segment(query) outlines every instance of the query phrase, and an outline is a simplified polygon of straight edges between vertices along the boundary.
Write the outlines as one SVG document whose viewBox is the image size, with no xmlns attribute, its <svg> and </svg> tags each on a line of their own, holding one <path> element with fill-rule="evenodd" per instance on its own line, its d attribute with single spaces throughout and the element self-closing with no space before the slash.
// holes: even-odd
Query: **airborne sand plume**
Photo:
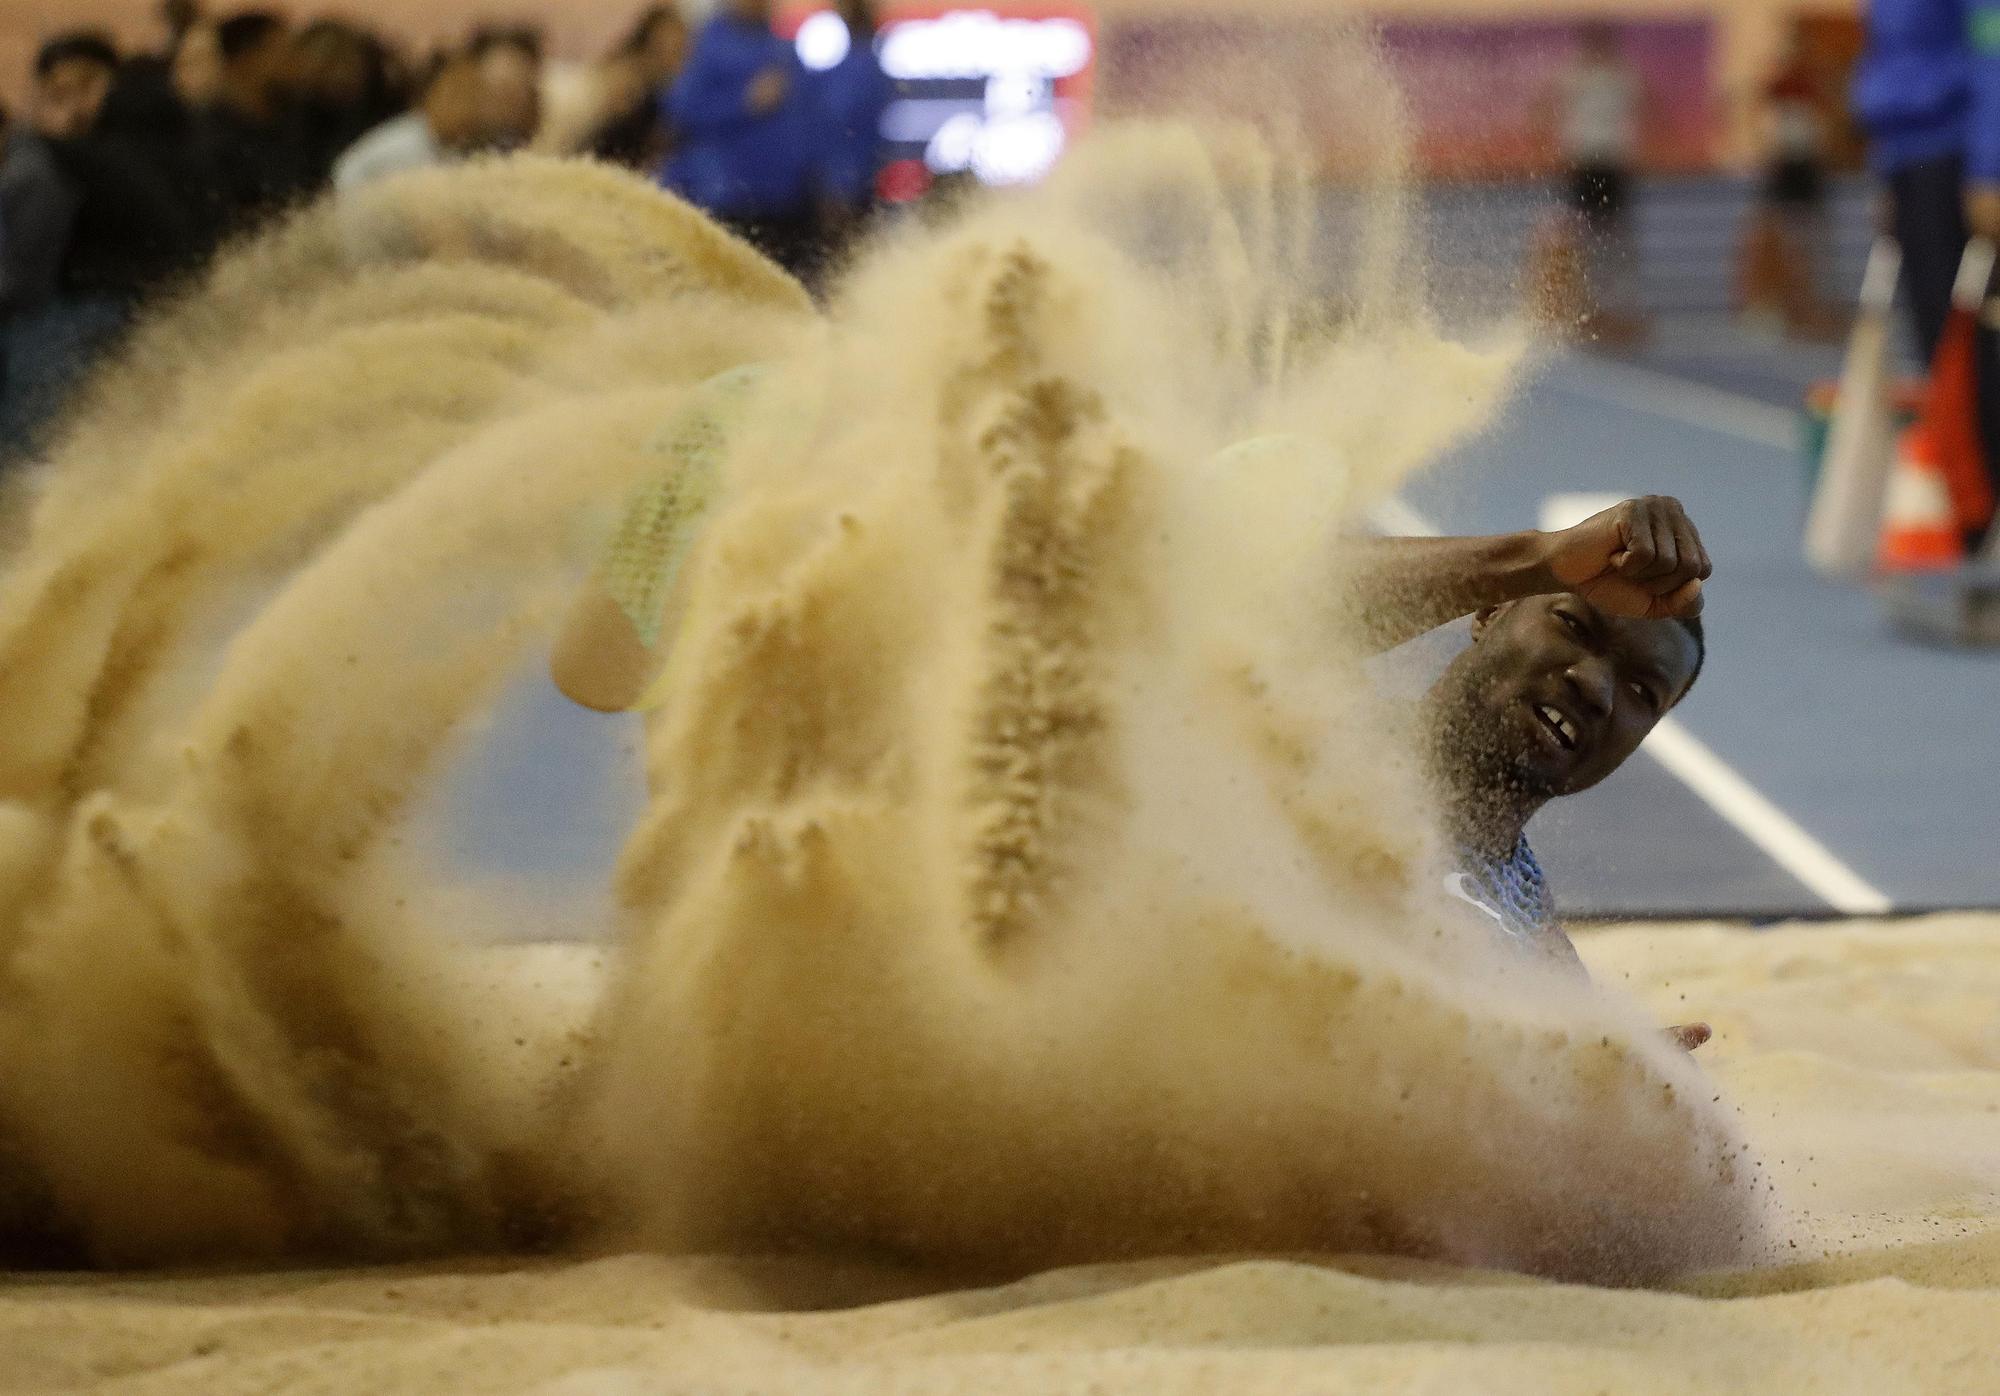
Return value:
<svg viewBox="0 0 2000 1396">
<path fill-rule="evenodd" d="M 1628 1281 L 1743 1256 L 1764 1226 L 1758 1174 L 1716 1093 L 1628 1007 L 1505 961 L 1442 898 L 1443 856 L 1408 761 L 1345 642 L 1336 603 L 1340 535 L 1409 472 L 1489 417 L 1513 364 L 1443 338 L 1399 249 L 1393 143 L 1375 175 L 1385 192 L 1336 285 L 1314 261 L 1307 188 L 1255 138 L 1164 123 L 1106 129 L 1048 187 L 885 240 L 822 315 L 782 276 L 663 195 L 604 170 L 522 162 L 423 175 L 291 223 L 148 326 L 86 404 L 40 480 L 28 539 L 0 585 L 0 820 L 0 1259 L 129 1262 L 428 1254 L 593 1238 L 679 1249 L 803 1247 L 1006 1269 L 1187 1249 L 1378 1249 Z M 621 495 L 660 463 L 650 445 L 693 384 L 745 361 L 772 364 L 760 420 L 734 444 L 648 744 L 652 801 L 622 866 L 626 943 L 572 1073 L 511 1047 L 532 987 L 452 994 L 458 928 L 422 923 L 392 836 L 456 732 L 537 644 Z"/>
</svg>

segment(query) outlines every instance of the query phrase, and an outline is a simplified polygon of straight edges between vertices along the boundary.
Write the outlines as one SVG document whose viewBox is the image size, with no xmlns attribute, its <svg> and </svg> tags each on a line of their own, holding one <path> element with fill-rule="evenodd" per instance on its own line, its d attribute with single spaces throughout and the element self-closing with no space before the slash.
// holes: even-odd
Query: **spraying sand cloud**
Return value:
<svg viewBox="0 0 2000 1396">
<path fill-rule="evenodd" d="M 1513 360 L 1445 342 L 1383 253 L 1400 229 L 1388 200 L 1339 293 L 1307 300 L 1306 188 L 1246 134 L 1154 125 L 1106 131 L 1049 188 L 889 240 L 857 268 L 826 315 L 752 253 L 640 183 L 590 168 L 517 162 L 425 174 L 290 224 L 149 327 L 97 388 L 39 483 L 30 536 L 0 587 L 0 704 L 17 734 L 0 764 L 0 1256 L 130 1263 L 308 1254 L 413 1255 L 589 1235 L 670 1247 L 813 1247 L 1005 1269 L 1190 1248 L 1397 1250 L 1609 1279 L 1641 1279 L 1739 1254 L 1761 1225 L 1751 1164 L 1714 1094 L 1626 1008 L 1504 960 L 1443 899 L 1441 849 L 1400 743 L 1340 637 L 1337 539 L 1372 501 L 1495 410 Z M 410 871 L 383 846 L 458 731 L 529 648 L 688 389 L 725 366 L 774 364 L 763 417 L 733 448 L 648 746 L 652 799 L 620 875 L 628 938 L 574 1079 L 514 1040 L 525 999 L 455 993 L 458 927 L 409 923 Z"/>
<path fill-rule="evenodd" d="M 1189 166 L 1184 133 L 1135 132 L 1035 196 L 991 209 L 863 267 L 840 309 L 820 449 L 745 463 L 735 505 L 715 523 L 651 754 L 655 799 L 624 869 L 638 939 L 605 1028 L 589 1148 L 645 1240 L 673 1247 L 812 1246 L 1005 1268 L 1204 1248 L 1392 1249 L 1599 1277 L 1637 1278 L 1730 1255 L 1756 1227 L 1748 1161 L 1690 1065 L 1657 1047 L 1618 1009 L 1500 958 L 1441 901 L 1442 859 L 1419 795 L 1331 613 L 1339 529 L 1370 496 L 1489 412 L 1509 369 L 1412 328 L 1252 357 L 1280 328 L 1212 319 L 1224 299 L 1174 296 L 1122 221 L 1094 217 L 1120 178 L 1212 211 L 1232 193 L 1217 166 Z M 1229 439 L 1273 419 L 1320 434 L 1215 458 Z M 1337 409 L 1387 381 L 1415 420 L 1385 431 L 1382 412 Z M 1276 289 L 1239 276 L 1238 288 L 1275 307 Z"/>
<path fill-rule="evenodd" d="M 213 286 L 151 324 L 103 382 L 41 483 L 32 535 L 0 594 L 0 687 L 13 731 L 0 777 L 6 797 L 5 1008 L 0 1010 L 0 1132 L 11 1178 L 0 1204 L 6 1250 L 126 1262 L 304 1253 L 398 1254 L 500 1242 L 546 1141 L 525 1131 L 533 1100 L 510 1118 L 469 1118 L 462 1101 L 490 1064 L 457 1002 L 435 994 L 445 940 L 400 923 L 369 872 L 371 855 L 452 731 L 483 704 L 573 560 L 576 540 L 550 524 L 620 490 L 649 465 L 645 444 L 678 387 L 729 362 L 770 353 L 808 314 L 798 289 L 697 218 L 630 181 L 590 169 L 522 166 L 403 186 L 373 202 L 307 217 L 220 268 Z M 700 314 L 703 297 L 727 298 L 728 314 Z"/>
</svg>

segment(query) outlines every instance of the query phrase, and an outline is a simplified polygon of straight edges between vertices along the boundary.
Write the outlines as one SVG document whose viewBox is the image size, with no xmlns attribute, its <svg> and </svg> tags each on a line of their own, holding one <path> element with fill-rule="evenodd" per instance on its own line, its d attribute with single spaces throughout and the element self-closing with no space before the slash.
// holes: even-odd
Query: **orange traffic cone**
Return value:
<svg viewBox="0 0 2000 1396">
<path fill-rule="evenodd" d="M 1945 326 L 1935 354 L 1921 415 L 1934 447 L 1934 458 L 1943 475 L 1960 530 L 1976 533 L 1993 520 L 1995 501 L 1979 430 L 1975 360 L 1977 327 L 1995 265 L 1995 244 L 1974 238 L 1965 249 Z"/>
<path fill-rule="evenodd" d="M 1929 424 L 1920 420 L 1902 431 L 1886 493 L 1882 532 L 1877 557 L 1878 570 L 1889 572 L 1931 571 L 1956 567 L 1964 560 L 1963 540 L 1947 476 L 1941 464 L 1937 440 Z"/>
</svg>

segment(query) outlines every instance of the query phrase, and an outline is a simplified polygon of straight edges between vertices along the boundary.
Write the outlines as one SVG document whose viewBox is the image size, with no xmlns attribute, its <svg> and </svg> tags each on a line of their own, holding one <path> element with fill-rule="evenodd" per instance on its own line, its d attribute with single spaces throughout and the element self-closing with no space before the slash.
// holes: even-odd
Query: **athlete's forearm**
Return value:
<svg viewBox="0 0 2000 1396">
<path fill-rule="evenodd" d="M 1485 537 L 1422 538 L 1372 537 L 1351 539 L 1346 542 L 1345 601 L 1362 637 L 1372 648 L 1387 649 L 1444 624 L 1487 607 L 1558 589 L 1549 566 L 1548 535 L 1528 531 Z"/>
</svg>

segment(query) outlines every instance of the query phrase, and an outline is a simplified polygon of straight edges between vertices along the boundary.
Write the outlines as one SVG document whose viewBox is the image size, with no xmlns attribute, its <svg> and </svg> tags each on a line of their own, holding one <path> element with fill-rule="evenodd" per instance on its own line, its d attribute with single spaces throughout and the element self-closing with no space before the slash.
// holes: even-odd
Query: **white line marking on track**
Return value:
<svg viewBox="0 0 2000 1396">
<path fill-rule="evenodd" d="M 1888 896 L 1862 878 L 1671 716 L 1661 718 L 1642 748 L 1801 883 L 1843 914 L 1856 916 L 1881 915 L 1894 909 Z"/>
<path fill-rule="evenodd" d="M 1799 427 L 1796 415 L 1786 408 L 1633 365 L 1573 354 L 1560 360 L 1561 372 L 1549 380 L 1556 387 L 1658 417 L 1789 452 L 1799 449 Z"/>
<path fill-rule="evenodd" d="M 1670 714 L 1660 720 L 1641 748 L 1747 839 L 1805 887 L 1843 915 L 1882 915 L 1894 909 L 1891 899 L 1852 870 L 1830 850 L 1746 780 Z M 1436 536 L 1441 531 L 1427 517 L 1394 496 L 1379 503 L 1372 512 L 1375 525 L 1391 535 Z"/>
</svg>

